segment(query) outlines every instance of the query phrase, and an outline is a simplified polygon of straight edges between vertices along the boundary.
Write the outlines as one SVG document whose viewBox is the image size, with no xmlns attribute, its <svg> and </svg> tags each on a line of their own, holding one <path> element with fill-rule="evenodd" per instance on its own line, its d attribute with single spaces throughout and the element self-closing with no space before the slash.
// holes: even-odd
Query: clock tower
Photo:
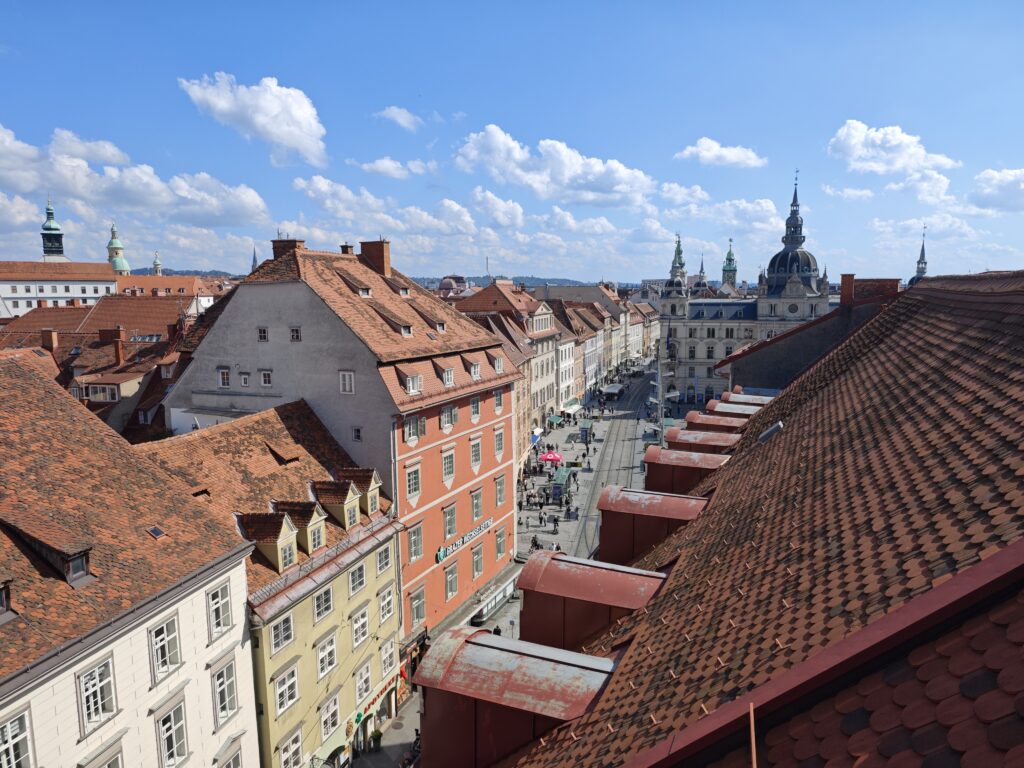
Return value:
<svg viewBox="0 0 1024 768">
<path fill-rule="evenodd" d="M 48 199 L 46 210 L 46 219 L 42 226 L 41 233 L 43 248 L 42 262 L 66 262 L 70 260 L 64 255 L 63 242 L 63 233 L 60 226 L 56 221 L 52 202 Z"/>
</svg>

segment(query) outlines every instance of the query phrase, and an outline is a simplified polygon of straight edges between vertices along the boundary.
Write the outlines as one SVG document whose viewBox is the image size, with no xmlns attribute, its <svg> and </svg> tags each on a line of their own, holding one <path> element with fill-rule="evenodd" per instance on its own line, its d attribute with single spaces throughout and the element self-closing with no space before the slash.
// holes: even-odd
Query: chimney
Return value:
<svg viewBox="0 0 1024 768">
<path fill-rule="evenodd" d="M 345 255 L 354 255 L 354 246 L 348 243 L 344 243 L 340 245 L 340 252 Z"/>
<path fill-rule="evenodd" d="M 113 329 L 100 329 L 99 334 L 99 341 L 104 342 L 109 342 L 117 340 L 126 341 L 127 339 L 127 332 L 123 326 L 118 326 Z"/>
<path fill-rule="evenodd" d="M 854 274 L 848 273 L 841 274 L 840 295 L 840 306 L 848 308 L 853 306 L 854 296 Z"/>
<path fill-rule="evenodd" d="M 116 365 L 119 367 L 125 364 L 125 352 L 123 339 L 117 338 L 114 342 L 114 348 Z"/>
<path fill-rule="evenodd" d="M 58 347 L 58 331 L 51 329 L 41 329 L 41 346 L 53 353 Z"/>
<path fill-rule="evenodd" d="M 360 242 L 361 249 L 360 254 L 361 259 L 372 269 L 379 274 L 385 277 L 391 277 L 390 250 L 390 246 L 389 242 L 383 238 L 377 241 Z"/>
<path fill-rule="evenodd" d="M 272 241 L 273 258 L 278 259 L 288 255 L 296 251 L 304 248 L 305 244 L 305 240 L 287 239 L 277 239 Z"/>
<path fill-rule="evenodd" d="M 176 337 L 178 333 L 179 323 L 172 323 L 167 325 L 167 341 L 173 341 Z"/>
</svg>

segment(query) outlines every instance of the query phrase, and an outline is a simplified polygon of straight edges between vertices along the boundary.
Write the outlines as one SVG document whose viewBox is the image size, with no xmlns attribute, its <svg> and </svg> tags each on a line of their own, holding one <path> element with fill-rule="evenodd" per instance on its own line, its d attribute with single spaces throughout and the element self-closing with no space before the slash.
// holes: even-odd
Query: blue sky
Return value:
<svg viewBox="0 0 1024 768">
<path fill-rule="evenodd" d="M 629 280 L 667 275 L 676 231 L 682 235 L 687 266 L 694 272 L 702 254 L 713 278 L 732 236 L 742 279 L 752 279 L 778 248 L 797 166 L 809 247 L 832 275 L 911 276 L 926 223 L 930 274 L 1022 267 L 1024 243 L 1024 159 L 1021 154 L 1024 6 L 1014 3 L 857 3 L 840 7 L 818 3 L 302 3 L 48 4 L 0 4 L 0 257 L 38 259 L 45 196 L 52 194 L 72 259 L 102 259 L 110 221 L 116 220 L 132 266 L 147 266 L 158 249 L 165 267 L 247 270 L 254 244 L 263 259 L 278 228 L 321 248 L 386 235 L 397 267 L 410 274 L 483 273 L 487 257 L 493 272 Z"/>
</svg>

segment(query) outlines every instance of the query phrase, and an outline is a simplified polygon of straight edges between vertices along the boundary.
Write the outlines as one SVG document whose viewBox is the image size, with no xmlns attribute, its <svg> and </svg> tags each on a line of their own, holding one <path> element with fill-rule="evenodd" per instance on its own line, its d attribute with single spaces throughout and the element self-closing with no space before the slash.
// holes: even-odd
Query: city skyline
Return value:
<svg viewBox="0 0 1024 768">
<path fill-rule="evenodd" d="M 10 8 L 0 38 L 0 81 L 8 98 L 0 119 L 0 258 L 36 260 L 47 195 L 53 199 L 71 259 L 101 260 L 112 220 L 116 220 L 132 267 L 147 267 L 157 249 L 166 268 L 247 272 L 254 245 L 260 259 L 270 257 L 269 241 L 279 229 L 320 248 L 382 236 L 391 239 L 396 267 L 409 274 L 432 275 L 498 273 L 630 282 L 667 276 L 676 232 L 681 233 L 688 271 L 696 273 L 703 252 L 708 277 L 716 280 L 731 236 L 742 280 L 753 281 L 779 247 L 797 166 L 809 248 L 833 276 L 847 270 L 864 277 L 911 277 L 926 224 L 930 275 L 1019 267 L 1024 233 L 1024 172 L 1012 129 L 1019 107 L 1004 98 L 1022 54 L 1009 43 L 1022 11 L 1006 3 L 968 12 L 950 3 L 932 7 L 926 19 L 912 8 L 886 8 L 884 25 L 868 10 L 823 13 L 812 5 L 792 4 L 785 13 L 749 5 L 740 16 L 723 9 L 629 8 L 601 4 L 545 9 L 547 21 L 497 8 L 433 15 L 423 9 L 316 7 L 316 23 L 206 8 L 198 25 L 185 13 L 116 6 L 101 18 L 73 6 L 59 8 L 61 23 L 78 31 L 57 45 L 30 45 L 38 19 L 28 9 Z M 1000 102 L 1000 120 L 991 120 L 991 104 Z"/>
</svg>

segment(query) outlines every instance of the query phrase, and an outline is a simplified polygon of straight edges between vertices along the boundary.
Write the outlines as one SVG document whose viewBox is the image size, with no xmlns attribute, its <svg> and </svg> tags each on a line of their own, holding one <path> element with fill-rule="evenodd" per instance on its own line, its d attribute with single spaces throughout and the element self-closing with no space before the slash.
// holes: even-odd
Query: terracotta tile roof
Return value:
<svg viewBox="0 0 1024 768">
<path fill-rule="evenodd" d="M 404 281 L 409 286 L 409 297 L 403 297 L 394 291 L 385 278 L 355 255 L 307 250 L 303 248 L 264 263 L 242 283 L 304 281 L 327 304 L 383 363 L 495 346 L 500 342 L 462 314 L 396 271 L 392 271 L 391 281 Z M 370 288 L 371 297 L 362 297 L 349 285 L 353 281 Z M 434 323 L 424 319 L 424 314 L 445 322 L 445 331 L 438 331 Z M 409 325 L 412 336 L 403 336 L 396 324 Z M 339 272 L 349 277 L 348 282 Z"/>
<path fill-rule="evenodd" d="M 168 326 L 178 324 L 187 308 L 179 297 L 136 297 L 111 295 L 101 297 L 97 304 L 80 307 L 38 307 L 13 320 L 4 327 L 6 332 L 25 332 L 51 329 L 61 332 L 94 332 L 121 327 L 125 328 L 129 336 L 160 334 L 164 341 L 168 336 Z"/>
<path fill-rule="evenodd" d="M 314 494 L 321 504 L 339 505 L 345 503 L 348 497 L 350 487 L 355 484 L 349 480 L 340 480 L 338 481 L 315 481 L 312 485 Z"/>
<path fill-rule="evenodd" d="M 245 516 L 239 519 L 246 535 L 259 537 L 259 541 L 276 540 L 283 515 L 271 512 L 271 502 L 312 502 L 313 483 L 332 482 L 341 474 L 359 470 L 304 400 L 291 403 L 197 431 L 135 446 L 135 450 L 152 457 L 170 473 L 190 485 L 218 519 L 230 520 L 238 512 Z M 277 580 L 280 574 L 258 550 L 250 556 L 247 569 L 250 594 Z M 346 539 L 346 532 L 328 516 L 325 542 L 330 547 Z M 300 565 L 310 559 L 307 553 L 298 551 L 296 562 Z M 381 496 L 381 510 L 386 512 L 391 502 Z"/>
<path fill-rule="evenodd" d="M 1024 535 L 1024 272 L 968 280 L 942 279 L 905 293 L 796 380 L 752 419 L 731 461 L 693 491 L 712 497 L 706 511 L 633 566 L 651 569 L 671 564 L 668 583 L 642 614 L 633 614 L 596 643 L 603 653 L 624 642 L 626 648 L 608 686 L 593 710 L 509 763 L 521 766 L 619 766 L 643 749 L 694 726 L 708 714 L 807 660 L 830 658 L 823 652 L 842 641 L 863 636 L 864 630 L 963 570 L 976 568 Z M 787 427 L 766 443 L 757 444 L 757 435 L 780 419 Z"/>
<path fill-rule="evenodd" d="M 287 515 L 297 527 L 302 528 L 306 527 L 315 515 L 317 507 L 317 503 L 313 501 L 275 501 L 274 508 L 277 513 Z"/>
<path fill-rule="evenodd" d="M 143 294 L 150 295 L 154 290 L 161 291 L 167 291 L 168 295 L 193 297 L 201 295 L 211 296 L 219 296 L 226 292 L 225 286 L 230 285 L 221 279 L 215 278 L 207 278 L 195 275 L 133 275 L 117 277 L 117 291 L 122 294 L 127 291 L 138 290 Z"/>
<path fill-rule="evenodd" d="M 56 379 L 60 371 L 50 352 L 44 349 L 36 347 L 5 349 L 0 343 L 0 359 L 19 359 L 26 363 L 34 366 L 49 378 Z"/>
<path fill-rule="evenodd" d="M 357 489 L 360 493 L 367 493 L 373 483 L 376 472 L 373 468 L 351 467 L 348 467 L 337 470 L 337 476 L 339 481 L 348 481 L 354 483 Z"/>
<path fill-rule="evenodd" d="M 761 732 L 758 742 L 758 766 L 842 764 L 864 766 L 914 765 L 919 766 L 1018 766 L 1024 758 L 1024 614 L 1024 592 L 1018 592 L 981 611 L 943 635 L 918 644 L 879 669 L 864 672 L 838 692 Z M 711 764 L 712 768 L 750 768 L 749 745 Z"/>
<path fill-rule="evenodd" d="M 5 446 L 18 446 L 6 452 L 0 466 L 0 571 L 13 580 L 10 587 L 12 604 L 19 617 L 0 626 L 0 680 L 121 615 L 222 556 L 238 549 L 241 543 L 231 522 L 215 518 L 151 460 L 132 451 L 130 446 L 21 355 L 0 357 L 0 438 Z M 72 588 L 46 561 L 32 550 L 17 531 L 36 537 L 48 548 L 68 551 L 88 546 L 91 581 Z M 167 534 L 157 539 L 146 531 L 155 524 Z"/>
<path fill-rule="evenodd" d="M 29 261 L 0 261 L 0 280 L 4 281 L 21 280 L 36 281 L 40 280 L 49 281 L 71 280 L 104 281 L 114 282 L 116 277 L 109 262 L 51 262 Z"/>
<path fill-rule="evenodd" d="M 265 512 L 263 513 L 247 513 L 239 514 L 237 519 L 243 533 L 247 539 L 257 543 L 272 543 L 277 541 L 284 525 L 285 513 Z"/>
</svg>

